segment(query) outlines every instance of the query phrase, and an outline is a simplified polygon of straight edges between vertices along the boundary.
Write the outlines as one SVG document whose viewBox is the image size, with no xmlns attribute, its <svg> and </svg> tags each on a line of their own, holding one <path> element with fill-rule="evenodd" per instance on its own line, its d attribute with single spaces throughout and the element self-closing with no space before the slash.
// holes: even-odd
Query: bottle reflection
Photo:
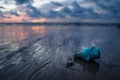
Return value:
<svg viewBox="0 0 120 80">
<path fill-rule="evenodd" d="M 83 67 L 83 71 L 86 72 L 86 71 L 90 74 L 96 75 L 96 74 L 99 70 L 99 63 L 95 62 L 96 61 L 87 62 L 79 59 L 75 59 L 74 61 L 79 64 L 79 65 Z"/>
</svg>

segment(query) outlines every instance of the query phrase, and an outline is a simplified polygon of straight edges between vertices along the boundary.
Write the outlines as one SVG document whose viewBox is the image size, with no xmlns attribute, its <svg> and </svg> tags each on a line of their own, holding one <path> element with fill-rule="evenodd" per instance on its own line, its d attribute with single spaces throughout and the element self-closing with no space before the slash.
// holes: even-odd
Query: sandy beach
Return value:
<svg viewBox="0 0 120 80">
<path fill-rule="evenodd" d="M 63 25 L 55 26 L 46 26 L 42 25 L 38 26 L 24 26 L 20 25 L 22 26 L 8 26 L 0 27 L 0 80 L 119 80 L 120 78 L 120 28 L 115 26 L 79 26 L 71 25 L 61 26 Z M 80 60 L 74 60 L 74 65 L 73 65 L 68 68 L 66 66 L 67 61 L 70 57 L 72 58 L 76 51 L 79 51 L 87 47 L 97 47 L 100 49 L 101 55 L 100 59 L 98 59 L 93 62 L 87 62 Z"/>
</svg>

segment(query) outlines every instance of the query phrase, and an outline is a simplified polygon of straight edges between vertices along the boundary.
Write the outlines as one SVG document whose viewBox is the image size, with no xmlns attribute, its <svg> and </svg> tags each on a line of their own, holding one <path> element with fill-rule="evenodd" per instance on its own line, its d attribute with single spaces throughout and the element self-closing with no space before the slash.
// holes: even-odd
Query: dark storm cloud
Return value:
<svg viewBox="0 0 120 80">
<path fill-rule="evenodd" d="M 19 16 L 19 15 L 16 11 L 12 11 L 10 12 L 9 13 L 9 14 L 17 16 Z"/>
<path fill-rule="evenodd" d="M 20 4 L 29 3 L 33 1 L 34 0 L 14 0 L 18 3 L 16 4 Z"/>
<path fill-rule="evenodd" d="M 0 11 L 0 18 L 4 17 L 2 11 Z"/>
<path fill-rule="evenodd" d="M 43 16 L 41 12 L 39 11 L 41 10 L 39 10 L 35 7 L 30 4 L 28 4 L 27 7 L 27 11 L 26 12 L 30 18 L 31 17 L 35 18 L 42 17 Z"/>
<path fill-rule="evenodd" d="M 4 7 L 0 6 L 0 8 L 4 9 Z"/>
<path fill-rule="evenodd" d="M 53 1 L 49 3 L 43 4 L 39 9 L 39 6 L 35 5 L 32 4 L 33 1 L 36 1 L 34 0 L 13 0 L 17 2 L 15 3 L 17 4 L 13 3 L 14 4 L 19 6 L 15 9 L 15 12 L 14 10 L 8 11 L 4 14 L 3 10 L 6 9 L 6 6 L 4 6 L 0 5 L 0 17 L 7 17 L 4 15 L 8 14 L 16 16 L 18 16 L 23 15 L 18 13 L 18 12 L 22 12 L 26 14 L 28 16 L 34 19 L 35 18 L 47 18 L 51 19 L 56 18 L 67 18 L 65 19 L 69 18 L 84 19 L 104 19 L 108 20 L 113 19 L 120 19 L 120 14 L 119 16 L 120 12 L 120 5 L 119 7 L 120 3 L 119 0 L 91 0 L 93 2 L 88 4 L 87 1 L 91 1 L 89 0 L 85 0 L 85 1 L 83 0 L 83 3 L 81 3 L 77 0 L 71 1 L 69 3 L 63 2 L 53 2 Z M 7 4 L 10 0 L 5 0 Z M 85 4 L 83 7 L 82 4 Z M 23 9 L 20 8 L 23 6 Z M 23 4 L 25 5 L 20 5 Z"/>
<path fill-rule="evenodd" d="M 97 5 L 98 6 L 103 9 L 109 12 L 109 13 L 104 16 L 106 18 L 115 18 L 120 19 L 120 14 L 119 16 L 120 12 L 120 8 L 119 4 L 120 6 L 120 1 L 118 0 L 102 0 L 96 1 L 97 0 L 94 1 Z M 106 4 L 107 4 L 107 5 L 106 6 Z"/>
</svg>

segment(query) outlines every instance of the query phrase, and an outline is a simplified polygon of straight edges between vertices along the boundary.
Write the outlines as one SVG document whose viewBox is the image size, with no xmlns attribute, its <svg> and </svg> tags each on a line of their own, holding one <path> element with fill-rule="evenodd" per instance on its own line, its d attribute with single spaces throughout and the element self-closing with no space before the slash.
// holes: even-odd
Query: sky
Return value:
<svg viewBox="0 0 120 80">
<path fill-rule="evenodd" d="M 120 1 L 118 0 L 0 0 L 0 20 L 1 24 L 3 22 L 47 22 L 51 21 L 53 22 L 62 21 L 62 22 L 66 21 L 70 22 L 71 21 L 90 21 L 97 21 L 115 21 L 119 22 L 120 20 Z"/>
</svg>

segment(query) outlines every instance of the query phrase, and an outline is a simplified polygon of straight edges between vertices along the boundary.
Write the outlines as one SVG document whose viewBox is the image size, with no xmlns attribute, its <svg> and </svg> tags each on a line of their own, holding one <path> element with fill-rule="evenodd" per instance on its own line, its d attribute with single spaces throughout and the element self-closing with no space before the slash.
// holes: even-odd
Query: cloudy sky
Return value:
<svg viewBox="0 0 120 80">
<path fill-rule="evenodd" d="M 96 20 L 101 21 L 105 20 L 106 21 L 120 21 L 120 1 L 118 0 L 0 0 L 0 22 L 38 22 L 55 21 L 91 21 Z"/>
</svg>

